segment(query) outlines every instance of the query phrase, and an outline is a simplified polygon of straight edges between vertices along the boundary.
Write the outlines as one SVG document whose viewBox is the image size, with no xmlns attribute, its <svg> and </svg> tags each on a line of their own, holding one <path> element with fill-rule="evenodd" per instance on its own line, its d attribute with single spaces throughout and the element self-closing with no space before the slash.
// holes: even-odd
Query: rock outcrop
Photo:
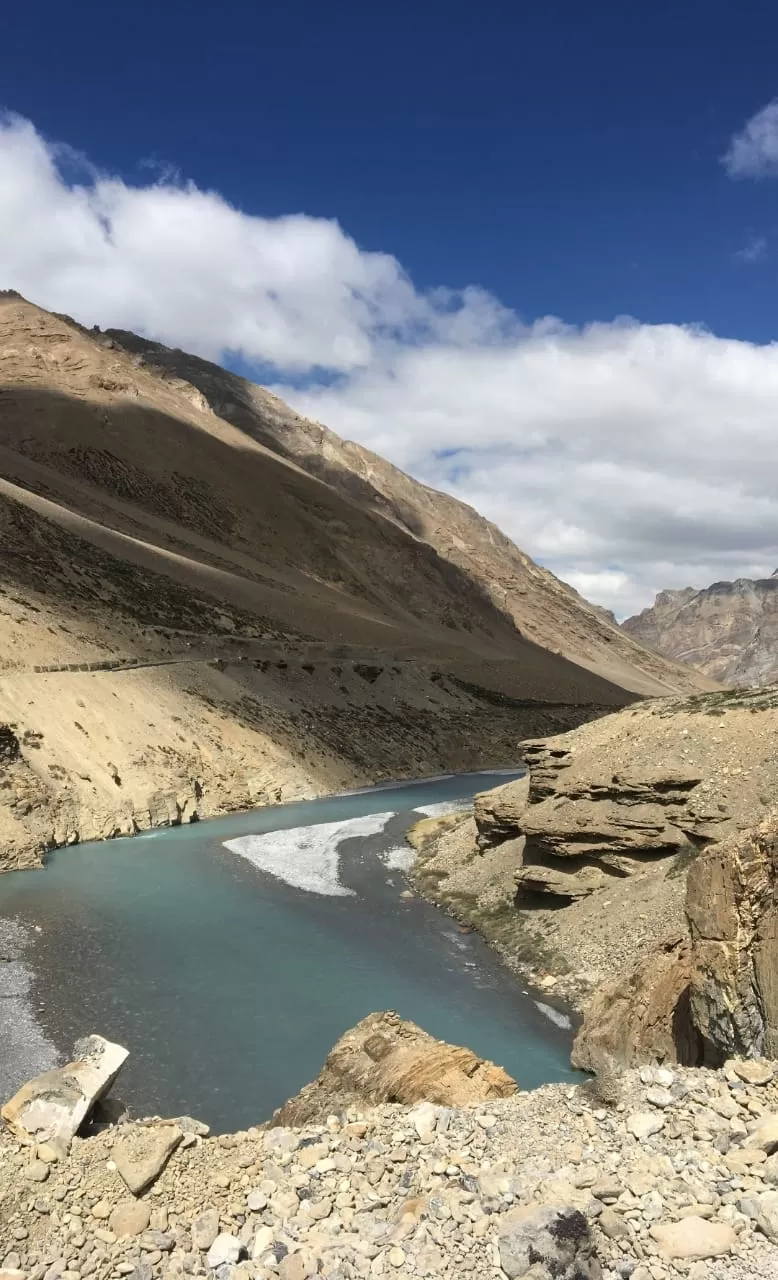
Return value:
<svg viewBox="0 0 778 1280">
<path fill-rule="evenodd" d="M 349 1106 L 394 1102 L 408 1105 L 423 1101 L 445 1106 L 465 1105 L 489 1099 L 508 1097 L 516 1091 L 516 1082 L 501 1068 L 480 1058 L 468 1049 L 436 1040 L 419 1027 L 390 1011 L 369 1015 L 339 1040 L 330 1053 L 319 1076 L 279 1110 L 273 1120 L 280 1125 L 314 1123 Z"/>
<path fill-rule="evenodd" d="M 680 1037 L 682 1060 L 695 1057 L 697 1031 L 691 1032 L 682 996 L 689 979 L 674 972 L 675 943 L 687 935 L 684 907 L 687 868 L 708 866 L 704 854 L 737 837 L 767 811 L 778 788 L 778 759 L 773 748 L 778 730 L 778 687 L 745 691 L 723 691 L 682 700 L 660 700 L 623 710 L 564 734 L 524 741 L 519 748 L 529 772 L 525 777 L 477 797 L 472 818 L 464 815 L 439 831 L 420 832 L 421 846 L 413 877 L 419 890 L 481 930 L 511 965 L 579 1005 L 595 996 L 596 1021 L 607 1023 L 619 1053 L 651 1051 L 670 1058 L 673 1035 Z M 665 998 L 678 1025 L 675 1033 L 659 1030 Z M 604 987 L 618 1013 L 611 1018 L 598 995 Z M 633 978 L 633 969 L 645 961 L 645 972 Z"/>
<path fill-rule="evenodd" d="M 527 839 L 527 857 L 577 858 L 593 856 L 623 872 L 630 869 L 629 863 L 619 859 L 619 855 L 669 856 L 689 847 L 691 843 L 715 838 L 718 825 L 724 820 L 722 811 L 712 804 L 699 806 L 697 797 L 690 796 L 704 779 L 704 771 L 672 756 L 660 765 L 648 759 L 635 762 L 626 759 L 618 770 L 611 773 L 612 763 L 599 758 L 597 751 L 580 752 L 575 738 L 558 738 L 522 743 L 522 752 L 530 773 L 529 804 L 518 823 Z M 612 754 L 612 743 L 605 740 L 603 754 Z"/>
<path fill-rule="evenodd" d="M 96 1102 L 109 1090 L 128 1055 L 127 1050 L 95 1034 L 77 1042 L 74 1060 L 63 1067 L 54 1068 L 27 1082 L 1 1109 L 2 1119 L 20 1141 L 27 1144 L 48 1144 L 56 1152 L 64 1153 Z"/>
<path fill-rule="evenodd" d="M 686 910 L 691 936 L 692 967 L 690 985 L 691 1012 L 693 1020 L 711 1055 L 720 1059 L 733 1055 L 778 1057 L 778 810 L 755 829 L 707 851 L 691 868 L 687 883 Z"/>
<path fill-rule="evenodd" d="M 479 848 L 487 848 L 495 846 L 507 839 L 514 838 L 522 829 L 522 818 L 529 801 L 530 775 L 526 772 L 523 777 L 474 796 L 474 817 L 478 833 L 477 841 Z"/>
<path fill-rule="evenodd" d="M 605 986 L 589 1003 L 573 1051 L 574 1063 L 591 1070 L 602 1053 L 607 1052 L 626 1062 L 658 1060 L 719 1064 L 732 1055 L 778 1058 L 778 811 L 773 811 L 758 827 L 717 844 L 698 856 L 687 876 L 685 906 L 688 934 L 648 955 L 632 972 Z"/>
<path fill-rule="evenodd" d="M 692 666 L 724 684 L 740 686 L 773 682 L 778 678 L 778 573 L 777 569 L 769 579 L 722 581 L 703 589 L 664 590 L 657 595 L 653 606 L 626 620 L 621 626 L 629 635 L 663 656 Z"/>
<path fill-rule="evenodd" d="M 628 1066 L 648 1062 L 679 1062 L 695 1066 L 704 1059 L 702 1040 L 691 1021 L 690 996 L 691 959 L 689 943 L 685 937 L 668 941 L 644 958 L 631 973 L 616 981 L 602 986 L 592 997 L 586 1007 L 584 1021 L 574 1043 L 571 1058 L 573 1065 L 595 1073 L 609 1057 Z"/>
</svg>

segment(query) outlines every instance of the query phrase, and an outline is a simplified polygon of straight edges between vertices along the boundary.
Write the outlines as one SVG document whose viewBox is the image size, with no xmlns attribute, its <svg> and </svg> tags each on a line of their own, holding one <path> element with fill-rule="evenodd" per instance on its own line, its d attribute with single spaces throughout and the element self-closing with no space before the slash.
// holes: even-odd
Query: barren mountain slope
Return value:
<svg viewBox="0 0 778 1280">
<path fill-rule="evenodd" d="M 87 332 L 12 295 L 0 298 L 0 726 L 0 866 L 35 861 L 47 845 L 145 827 L 384 778 L 513 763 L 519 737 L 562 730 L 631 700 L 625 690 L 526 640 L 479 582 L 374 505 L 311 474 L 216 415 L 193 385 L 152 368 L 105 336 Z"/>
<path fill-rule="evenodd" d="M 692 588 L 662 591 L 656 597 L 654 605 L 624 622 L 623 627 L 636 640 L 673 660 L 687 663 L 720 682 L 731 685 L 761 684 L 778 680 L 778 569 L 770 578 L 761 580 L 739 579 L 732 582 L 721 581 L 697 592 Z"/>
<path fill-rule="evenodd" d="M 196 386 L 216 414 L 277 453 L 293 461 L 366 509 L 379 512 L 431 547 L 447 563 L 458 568 L 516 623 L 523 636 L 630 690 L 649 696 L 712 687 L 636 644 L 606 614 L 523 553 L 499 529 L 462 502 L 415 481 L 382 458 L 352 442 L 345 441 L 320 424 L 302 418 L 270 392 L 207 361 L 123 331 L 109 330 L 110 335 L 152 367 Z"/>
</svg>

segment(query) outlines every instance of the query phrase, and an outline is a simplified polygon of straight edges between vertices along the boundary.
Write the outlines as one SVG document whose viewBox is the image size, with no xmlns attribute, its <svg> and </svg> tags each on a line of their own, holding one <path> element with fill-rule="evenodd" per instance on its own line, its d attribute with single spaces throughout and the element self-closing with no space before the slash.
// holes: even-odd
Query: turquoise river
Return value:
<svg viewBox="0 0 778 1280">
<path fill-rule="evenodd" d="M 54 852 L 43 871 L 13 873 L 0 878 L 0 1011 L 0 1088 L 4 1097 L 30 1074 L 65 1058 L 76 1038 L 94 1031 L 125 1044 L 131 1055 L 114 1090 L 139 1114 L 192 1114 L 222 1131 L 257 1123 L 317 1074 L 334 1040 L 370 1011 L 392 1008 L 440 1038 L 462 1044 L 503 1065 L 524 1086 L 576 1078 L 569 1065 L 571 1031 L 566 1019 L 522 986 L 480 939 L 425 902 L 401 898 L 410 854 L 403 834 L 419 817 L 465 805 L 475 793 L 508 780 L 505 773 L 478 773 L 382 787 L 345 795 L 269 808 L 110 842 L 86 844 Z"/>
</svg>

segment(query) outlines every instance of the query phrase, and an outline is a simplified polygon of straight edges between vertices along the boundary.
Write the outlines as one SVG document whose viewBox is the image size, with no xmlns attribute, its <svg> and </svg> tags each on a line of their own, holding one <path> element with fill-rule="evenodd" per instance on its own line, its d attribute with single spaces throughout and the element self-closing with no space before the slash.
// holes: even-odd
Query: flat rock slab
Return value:
<svg viewBox="0 0 778 1280">
<path fill-rule="evenodd" d="M 67 1152 L 71 1141 L 95 1103 L 111 1086 L 128 1055 L 127 1050 L 94 1034 L 76 1043 L 74 1060 L 63 1067 L 54 1068 L 27 1082 L 2 1108 L 1 1115 L 18 1140 L 26 1144 L 50 1144 L 58 1152 Z"/>
<path fill-rule="evenodd" d="M 230 1233 L 220 1233 L 209 1248 L 206 1259 L 208 1267 L 215 1269 L 225 1264 L 233 1265 L 238 1262 L 244 1249 L 244 1247 L 239 1239 Z"/>
<path fill-rule="evenodd" d="M 778 1115 L 772 1114 L 763 1117 L 758 1125 L 747 1137 L 744 1142 L 744 1148 L 754 1148 L 762 1151 L 769 1155 L 773 1154 L 778 1148 Z"/>
<path fill-rule="evenodd" d="M 671 1224 L 658 1224 L 651 1227 L 651 1235 L 658 1242 L 660 1255 L 667 1260 L 685 1259 L 690 1260 L 711 1258 L 730 1253 L 737 1240 L 737 1236 L 732 1227 L 725 1223 L 712 1222 L 697 1216 L 690 1216 Z"/>
<path fill-rule="evenodd" d="M 629 1132 L 635 1136 L 638 1140 L 642 1140 L 661 1131 L 665 1122 L 663 1117 L 656 1112 L 637 1112 L 629 1116 L 626 1122 L 626 1126 Z"/>
<path fill-rule="evenodd" d="M 739 1060 L 733 1059 L 726 1061 L 724 1069 L 726 1074 L 731 1067 L 732 1073 L 741 1080 L 752 1085 L 765 1085 L 774 1079 L 774 1065 L 766 1060 L 748 1059 Z"/>
<path fill-rule="evenodd" d="M 114 1145 L 112 1157 L 119 1173 L 130 1191 L 137 1196 L 153 1183 L 165 1167 L 170 1156 L 182 1140 L 183 1134 L 179 1126 L 169 1125 L 154 1126 L 128 1125 L 121 1128 L 122 1135 Z"/>
</svg>

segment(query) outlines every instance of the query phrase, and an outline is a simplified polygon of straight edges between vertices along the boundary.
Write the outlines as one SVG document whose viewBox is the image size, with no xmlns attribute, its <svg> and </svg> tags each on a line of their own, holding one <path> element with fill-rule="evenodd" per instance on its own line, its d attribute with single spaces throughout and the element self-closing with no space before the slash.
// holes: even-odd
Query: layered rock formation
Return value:
<svg viewBox="0 0 778 1280">
<path fill-rule="evenodd" d="M 370 1015 L 342 1037 L 332 1049 L 319 1076 L 275 1114 L 274 1122 L 283 1125 L 296 1125 L 320 1122 L 350 1106 L 391 1102 L 407 1105 L 423 1101 L 445 1106 L 461 1106 L 491 1099 L 508 1097 L 516 1091 L 516 1083 L 502 1068 L 480 1058 L 468 1049 L 436 1040 L 416 1025 L 390 1011 Z"/>
<path fill-rule="evenodd" d="M 638 1060 L 648 1044 L 661 1055 L 663 1043 L 678 1040 L 684 1060 L 697 1060 L 703 1028 L 692 1026 L 688 1007 L 690 962 L 684 913 L 685 876 L 690 865 L 697 876 L 709 863 L 702 853 L 736 837 L 769 808 L 778 785 L 778 761 L 773 750 L 778 723 L 778 689 L 704 695 L 682 701 L 658 701 L 629 709 L 564 734 L 520 744 L 529 776 L 476 798 L 473 816 L 463 815 L 441 831 L 418 830 L 419 858 L 413 875 L 420 890 L 483 930 L 507 959 L 580 1004 L 618 975 L 624 984 L 595 999 L 586 1032 L 601 1026 L 619 1054 L 629 1057 L 633 1045 Z"/>
<path fill-rule="evenodd" d="M 6 294 L 0 298 L 0 539 L 0 867 L 32 865 L 53 845 L 194 819 L 261 803 L 311 796 L 371 781 L 514 762 L 516 738 L 563 730 L 631 701 L 632 693 L 698 686 L 706 681 L 641 649 L 470 510 L 296 415 L 268 393 L 211 365 L 124 335 L 107 337 Z"/>
<path fill-rule="evenodd" d="M 733 1055 L 778 1058 L 778 810 L 774 810 L 756 828 L 732 836 L 701 853 L 687 873 L 685 901 L 686 929 L 681 937 L 649 954 L 633 971 L 604 986 L 590 1002 L 573 1051 L 573 1063 L 592 1070 L 602 1053 L 611 1053 L 626 1063 L 657 1060 L 720 1064 Z"/>
<path fill-rule="evenodd" d="M 759 826 L 711 847 L 694 862 L 687 876 L 685 907 L 688 930 L 682 939 L 646 958 L 632 973 L 605 987 L 590 1003 L 572 1056 L 578 1065 L 591 1068 L 599 1053 L 610 1052 L 629 1063 L 653 1059 L 720 1063 L 732 1055 L 778 1057 L 778 815 L 775 809 Z"/>
<path fill-rule="evenodd" d="M 636 640 L 668 658 L 687 663 L 724 684 L 743 685 L 767 683 L 778 679 L 778 573 L 777 569 L 769 579 L 743 579 L 718 582 L 704 589 L 665 590 L 657 594 L 654 605 L 622 623 L 625 631 Z"/>
</svg>

